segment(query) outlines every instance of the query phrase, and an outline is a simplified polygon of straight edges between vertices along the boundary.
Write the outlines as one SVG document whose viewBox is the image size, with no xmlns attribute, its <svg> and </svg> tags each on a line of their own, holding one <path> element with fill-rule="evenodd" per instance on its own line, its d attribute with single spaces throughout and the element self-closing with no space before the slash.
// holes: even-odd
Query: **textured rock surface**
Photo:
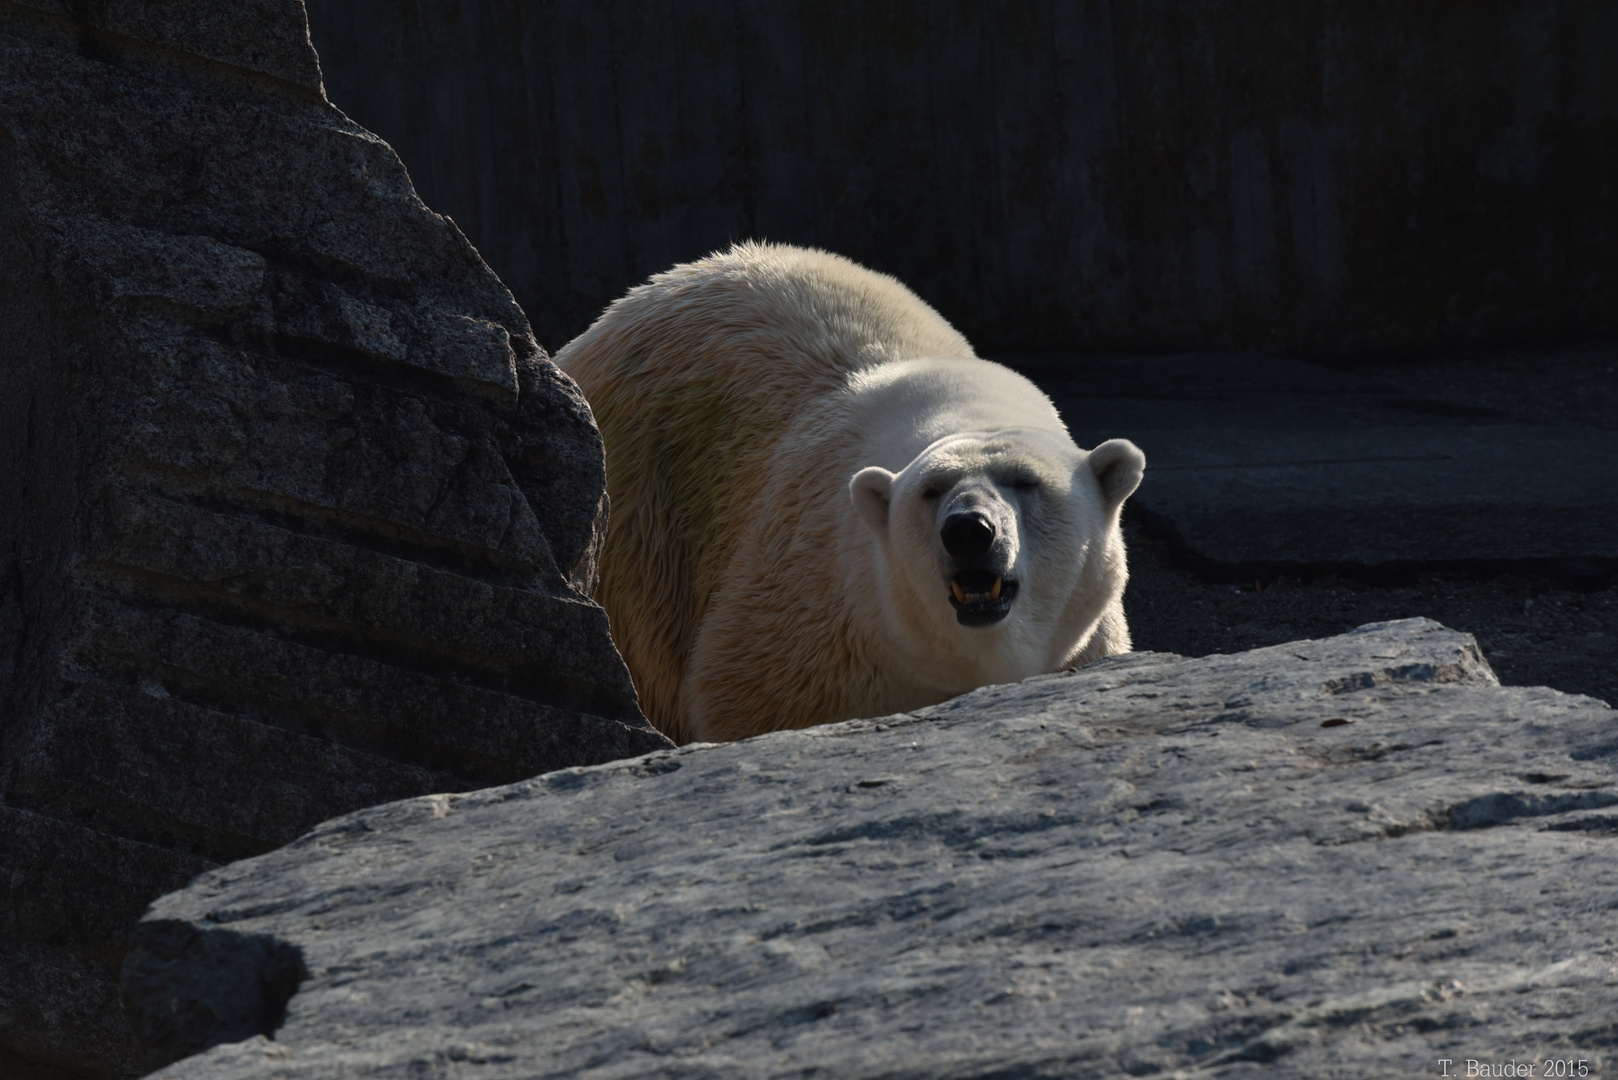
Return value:
<svg viewBox="0 0 1618 1080">
<path fill-rule="evenodd" d="M 1498 686 L 1468 636 L 1415 619 L 1233 656 L 1126 655 L 1074 673 L 982 690 L 921 713 L 666 752 L 466 795 L 419 798 L 333 820 L 280 851 L 214 871 L 153 906 L 124 985 L 152 1033 L 198 1046 L 212 1015 L 250 1011 L 296 949 L 305 968 L 278 1031 L 207 1050 L 160 1073 L 169 1080 L 323 1077 L 699 1077 L 1442 1076 L 1439 1061 L 1584 1058 L 1589 1076 L 1609 1075 L 1618 1034 L 1612 899 L 1618 892 L 1618 714 L 1589 698 Z M 220 991 L 219 956 L 232 954 L 246 1006 Z"/>
<path fill-rule="evenodd" d="M 392 150 L 327 105 L 299 1 L 66 4 L 0 4 L 0 514 L 0 1076 L 117 1075 L 140 1067 L 115 986 L 127 934 L 147 902 L 217 862 L 266 851 L 339 812 L 415 794 L 477 787 L 668 745 L 641 718 L 600 609 L 588 600 L 602 507 L 601 446 L 582 400 L 536 346 L 521 310 L 452 223 L 423 207 Z"/>
<path fill-rule="evenodd" d="M 1513 0 L 1440 6 L 1385 0 L 1205 0 L 1195 4 L 1035 0 L 955 4 L 805 0 L 760 5 L 696 0 L 674 6 L 591 0 L 309 0 L 332 101 L 398 148 L 430 204 L 456 216 L 534 319 L 540 342 L 559 349 L 632 283 L 746 237 L 824 246 L 903 279 L 982 349 L 1147 350 L 1226 347 L 1404 348 L 1618 330 L 1618 11 L 1609 0 Z"/>
</svg>

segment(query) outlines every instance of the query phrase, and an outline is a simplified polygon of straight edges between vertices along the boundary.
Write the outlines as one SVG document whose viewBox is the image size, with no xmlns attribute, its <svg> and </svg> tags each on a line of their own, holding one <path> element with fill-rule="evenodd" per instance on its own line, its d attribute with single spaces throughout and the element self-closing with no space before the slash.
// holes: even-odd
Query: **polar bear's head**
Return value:
<svg viewBox="0 0 1618 1080">
<path fill-rule="evenodd" d="M 1122 588 L 1124 571 L 1118 527 L 1120 507 L 1140 482 L 1145 462 L 1142 452 L 1128 440 L 1110 440 L 1085 453 L 1061 430 L 1042 426 L 954 434 L 933 442 L 897 474 L 880 467 L 863 468 L 849 481 L 851 498 L 883 555 L 887 609 L 903 622 L 928 628 L 927 637 L 938 644 L 964 633 L 1012 633 L 1028 648 L 1055 655 L 1057 663 L 1080 643 Z M 1048 654 L 1032 662 L 1037 669 L 1050 670 Z"/>
</svg>

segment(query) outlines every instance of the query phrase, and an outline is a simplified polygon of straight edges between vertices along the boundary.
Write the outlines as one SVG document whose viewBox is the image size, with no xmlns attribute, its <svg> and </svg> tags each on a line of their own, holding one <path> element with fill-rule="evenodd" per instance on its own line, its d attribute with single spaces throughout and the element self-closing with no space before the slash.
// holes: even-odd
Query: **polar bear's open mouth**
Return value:
<svg viewBox="0 0 1618 1080">
<path fill-rule="evenodd" d="M 957 573 L 951 580 L 950 602 L 956 610 L 958 624 L 972 627 L 986 627 L 999 622 L 1008 614 L 1018 589 L 1017 581 L 1004 579 L 988 570 L 965 570 Z"/>
</svg>

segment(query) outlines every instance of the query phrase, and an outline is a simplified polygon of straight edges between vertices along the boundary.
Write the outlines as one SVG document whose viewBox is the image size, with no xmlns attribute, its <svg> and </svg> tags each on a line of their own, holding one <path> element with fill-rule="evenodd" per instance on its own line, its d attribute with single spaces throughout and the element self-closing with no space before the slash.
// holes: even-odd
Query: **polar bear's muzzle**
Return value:
<svg viewBox="0 0 1618 1080">
<path fill-rule="evenodd" d="M 958 623 L 970 627 L 985 627 L 993 625 L 1005 618 L 1018 591 L 1018 581 L 1007 580 L 990 570 L 969 569 L 957 572 L 950 580 L 950 602 L 955 609 Z"/>
<path fill-rule="evenodd" d="M 1018 588 L 1016 580 L 1007 581 L 997 572 L 982 567 L 981 563 L 994 551 L 997 531 L 989 517 L 975 508 L 949 514 L 940 531 L 940 539 L 946 551 L 960 563 L 968 563 L 968 568 L 958 570 L 950 579 L 950 603 L 955 607 L 959 624 L 974 627 L 987 627 L 1006 618 Z"/>
</svg>

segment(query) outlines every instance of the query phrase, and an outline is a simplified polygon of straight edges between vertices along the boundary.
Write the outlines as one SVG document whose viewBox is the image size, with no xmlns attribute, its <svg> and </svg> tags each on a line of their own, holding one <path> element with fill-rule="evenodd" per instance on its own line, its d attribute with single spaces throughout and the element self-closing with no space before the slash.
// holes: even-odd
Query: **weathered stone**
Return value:
<svg viewBox="0 0 1618 1080">
<path fill-rule="evenodd" d="M 394 152 L 327 104 L 299 0 L 87 4 L 29 0 L 0 6 L 0 514 L 0 1076 L 125 1076 L 146 1067 L 117 1001 L 116 980 L 128 933 L 147 902 L 218 862 L 267 851 L 337 813 L 408 796 L 480 787 L 669 745 L 644 721 L 591 591 L 605 506 L 601 445 L 583 398 L 538 348 L 522 311 L 453 224 L 422 205 Z"/>
<path fill-rule="evenodd" d="M 212 871 L 152 906 L 124 980 L 144 1024 L 196 1046 L 238 1036 L 212 1024 L 195 987 L 219 985 L 210 955 L 295 949 L 304 971 L 279 1026 L 169 1066 L 165 1080 L 288 1080 L 295 1077 L 1034 1077 L 1178 1075 L 1345 1077 L 1443 1075 L 1439 1062 L 1585 1059 L 1589 1076 L 1610 1075 L 1618 998 L 1610 899 L 1618 889 L 1618 714 L 1593 699 L 1498 685 L 1470 638 L 1419 619 L 1229 656 L 1123 655 L 1079 671 L 987 688 L 919 713 L 678 749 L 469 794 L 419 798 L 338 818 L 279 851 Z M 262 969 L 244 960 L 229 977 L 262 1007 Z M 228 995 L 208 1002 L 216 1014 L 249 1011 Z M 205 961 L 177 960 L 176 940 Z"/>
<path fill-rule="evenodd" d="M 180 55 L 160 55 L 162 62 L 195 65 L 197 59 L 217 61 L 226 69 L 217 73 L 229 77 L 232 71 L 264 74 L 318 95 L 323 90 L 319 63 L 310 44 L 302 4 L 278 0 L 241 0 L 228 4 L 187 4 L 153 3 L 148 0 L 113 0 L 90 4 L 59 0 L 21 0 L 21 6 L 73 20 L 81 29 L 119 35 L 117 39 L 86 33 L 85 51 L 105 50 L 100 59 L 109 60 L 118 55 L 118 47 L 156 46 L 176 50 Z"/>
</svg>

